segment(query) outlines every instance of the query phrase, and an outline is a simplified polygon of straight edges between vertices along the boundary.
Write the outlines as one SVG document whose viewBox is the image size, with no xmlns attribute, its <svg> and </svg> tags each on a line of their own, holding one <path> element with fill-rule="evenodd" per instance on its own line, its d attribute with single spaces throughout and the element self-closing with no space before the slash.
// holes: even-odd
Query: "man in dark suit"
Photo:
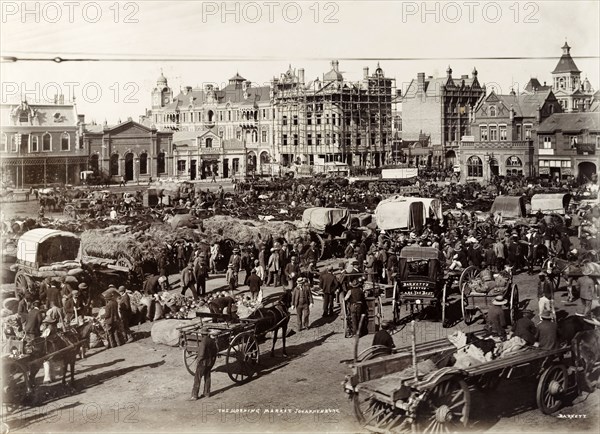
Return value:
<svg viewBox="0 0 600 434">
<path fill-rule="evenodd" d="M 207 334 L 202 336 L 198 347 L 196 371 L 195 370 L 194 381 L 190 400 L 194 401 L 199 399 L 199 392 L 201 380 L 204 379 L 204 397 L 210 397 L 211 379 L 211 371 L 215 363 L 218 352 L 217 346 L 215 340 L 209 335 Z"/>
<path fill-rule="evenodd" d="M 206 281 L 208 274 L 208 267 L 205 260 L 206 254 L 201 251 L 199 255 L 194 262 L 194 276 L 196 283 L 196 291 L 198 295 L 203 296 L 206 294 Z"/>
<path fill-rule="evenodd" d="M 117 292 L 115 287 L 115 291 L 108 296 L 107 301 L 105 308 L 105 316 L 104 314 L 105 325 L 108 343 L 108 347 L 111 348 L 122 345 L 122 343 L 119 334 L 119 323 L 120 319 L 118 311 L 118 306 L 116 298 L 114 292 Z"/>
<path fill-rule="evenodd" d="M 260 287 L 262 283 L 261 279 L 258 276 L 255 268 L 253 268 L 250 275 L 248 279 L 248 284 L 250 293 L 253 301 L 256 301 L 260 290 Z"/>
<path fill-rule="evenodd" d="M 334 295 L 336 290 L 338 286 L 338 281 L 333 274 L 333 266 L 329 265 L 327 270 L 322 273 L 319 278 L 319 286 L 323 293 L 323 317 L 333 316 L 333 309 Z"/>
<path fill-rule="evenodd" d="M 36 300 L 32 302 L 32 306 L 27 315 L 24 328 L 27 340 L 30 341 L 41 336 L 40 328 L 43 321 L 43 316 L 39 308 L 40 306 L 40 302 Z"/>
<path fill-rule="evenodd" d="M 57 308 L 62 308 L 63 304 L 62 303 L 62 297 L 57 283 L 52 281 L 46 291 L 46 306 L 48 310 L 52 301 Z"/>
</svg>

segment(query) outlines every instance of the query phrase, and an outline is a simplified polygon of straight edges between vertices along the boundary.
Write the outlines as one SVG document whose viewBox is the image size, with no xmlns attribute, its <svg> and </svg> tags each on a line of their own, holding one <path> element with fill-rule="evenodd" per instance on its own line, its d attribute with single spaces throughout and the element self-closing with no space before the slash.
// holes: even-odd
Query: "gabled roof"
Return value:
<svg viewBox="0 0 600 434">
<path fill-rule="evenodd" d="M 555 113 L 543 121 L 538 128 L 538 134 L 543 133 L 553 133 L 557 131 L 568 132 L 579 132 L 584 130 L 593 131 L 600 131 L 600 113 L 596 112 L 578 113 Z"/>
<path fill-rule="evenodd" d="M 524 94 L 518 95 L 514 94 L 504 95 L 498 95 L 493 91 L 485 98 L 480 101 L 475 110 L 478 111 L 484 103 L 490 102 L 495 103 L 500 103 L 508 109 L 512 107 L 515 112 L 515 116 L 524 118 L 537 116 L 538 107 L 542 107 L 548 99 L 555 99 L 551 89 L 543 92 L 537 92 L 530 94 Z"/>
<path fill-rule="evenodd" d="M 114 134 L 119 130 L 137 129 L 149 133 L 157 129 L 149 126 L 132 120 L 128 120 L 119 124 L 111 125 L 85 125 L 85 133 L 100 134 L 106 132 L 104 131 Z"/>
<path fill-rule="evenodd" d="M 270 86 L 252 87 L 248 87 L 245 91 L 241 85 L 230 84 L 222 89 L 213 91 L 216 104 L 222 104 L 231 101 L 232 105 L 240 103 L 246 105 L 252 105 L 259 102 L 270 100 Z M 199 106 L 206 104 L 208 100 L 206 91 L 202 89 L 194 89 L 186 93 L 180 92 L 171 103 L 165 106 L 162 110 L 186 110 L 190 105 Z M 244 97 L 244 92 L 249 96 L 246 100 Z"/>
</svg>

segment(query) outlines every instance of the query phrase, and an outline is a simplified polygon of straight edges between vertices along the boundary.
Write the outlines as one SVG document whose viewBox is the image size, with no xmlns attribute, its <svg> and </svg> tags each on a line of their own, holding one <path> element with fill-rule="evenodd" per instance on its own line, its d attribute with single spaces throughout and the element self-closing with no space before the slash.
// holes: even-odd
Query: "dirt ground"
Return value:
<svg viewBox="0 0 600 434">
<path fill-rule="evenodd" d="M 269 356 L 270 341 L 261 344 L 260 373 L 246 384 L 238 385 L 232 382 L 225 371 L 224 357 L 219 357 L 212 376 L 212 397 L 189 402 L 193 378 L 184 367 L 181 348 L 154 344 L 150 338 L 151 322 L 134 327 L 136 341 L 111 350 L 101 349 L 91 350 L 86 359 L 76 361 L 76 387 L 74 393 L 56 382 L 48 386 L 39 386 L 39 406 L 9 413 L 2 409 L 3 429 L 22 432 L 333 432 L 363 432 L 353 415 L 351 402 L 342 391 L 342 380 L 352 371 L 346 362 L 352 359 L 354 340 L 344 338 L 340 317 L 321 320 L 322 303 L 317 299 L 310 315 L 311 328 L 292 335 L 287 340 L 288 359 L 282 357 L 280 340 L 274 359 Z M 578 396 L 552 416 L 543 415 L 535 406 L 536 381 L 525 380 L 505 381 L 495 390 L 487 393 L 472 391 L 469 430 L 480 432 L 599 432 L 598 411 L 600 392 Z M 424 342 L 444 337 L 456 330 L 474 330 L 481 327 L 481 322 L 466 328 L 459 317 L 456 304 L 452 304 L 449 315 L 456 325 L 445 329 L 434 314 L 417 322 L 417 342 Z M 523 304 L 535 299 L 537 277 L 524 273 L 515 277 Z M 393 335 L 396 346 L 410 346 L 409 323 L 398 327 Z M 566 291 L 557 292 L 557 308 L 573 313 L 577 303 L 566 303 Z M 224 286 L 224 278 L 209 279 L 208 290 Z M 360 339 L 359 350 L 369 347 L 372 339 L 370 335 Z M 384 318 L 391 318 L 391 307 L 384 304 Z M 296 331 L 296 313 L 291 316 L 290 327 Z M 179 276 L 171 276 L 172 283 L 178 284 Z M 273 288 L 267 288 L 266 295 L 274 292 Z M 535 303 L 531 301 L 530 308 L 537 310 Z"/>
</svg>

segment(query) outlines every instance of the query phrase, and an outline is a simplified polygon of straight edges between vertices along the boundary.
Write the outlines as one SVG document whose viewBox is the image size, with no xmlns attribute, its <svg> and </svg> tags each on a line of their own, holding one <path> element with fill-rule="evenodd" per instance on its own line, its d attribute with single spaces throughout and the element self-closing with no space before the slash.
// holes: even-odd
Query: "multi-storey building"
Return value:
<svg viewBox="0 0 600 434">
<path fill-rule="evenodd" d="M 55 97 L 54 103 L 29 103 L 25 100 L 17 104 L 0 104 L 0 168 L 2 181 L 20 188 L 30 185 L 45 185 L 51 183 L 75 184 L 79 182 L 80 172 L 87 169 L 88 150 L 84 145 L 81 135 L 85 116 L 77 114 L 75 103 L 65 103 L 63 95 Z"/>
<path fill-rule="evenodd" d="M 392 161 L 392 143 L 393 99 L 395 95 L 395 79 L 385 77 L 384 71 L 378 66 L 373 74 L 369 74 L 369 68 L 363 68 L 363 80 L 356 82 L 346 81 L 339 69 L 339 62 L 335 59 L 331 63 L 331 70 L 313 81 L 305 82 L 304 69 L 293 70 L 290 65 L 289 70 L 272 81 L 275 122 L 274 138 L 279 162 L 284 166 L 308 166 L 309 170 L 317 171 L 327 163 L 337 161 L 353 166 L 378 167 L 388 161 Z"/>
<path fill-rule="evenodd" d="M 553 114 L 542 122 L 538 129 L 536 160 L 540 176 L 552 179 L 563 179 L 573 176 L 585 181 L 593 180 L 597 183 L 597 178 L 600 149 L 600 112 L 586 112 L 582 113 L 561 113 Z"/>
<path fill-rule="evenodd" d="M 273 160 L 273 125 L 274 119 L 269 86 L 253 86 L 251 82 L 236 74 L 222 90 L 209 83 L 201 89 L 186 86 L 175 98 L 165 76 L 161 74 L 152 93 L 152 110 L 142 117 L 141 122 L 155 127 L 160 131 L 174 131 L 173 142 L 174 175 L 181 178 L 198 179 L 209 177 L 213 174 L 224 178 L 241 175 L 252 172 L 270 173 L 270 164 Z"/>
<path fill-rule="evenodd" d="M 89 149 L 89 169 L 99 174 L 108 175 L 115 181 L 123 177 L 125 181 L 148 182 L 150 178 L 154 179 L 172 176 L 175 172 L 173 158 L 172 131 L 160 131 L 130 120 L 114 126 L 90 124 L 85 127 L 83 140 L 85 149 Z"/>
<path fill-rule="evenodd" d="M 514 91 L 507 95 L 497 94 L 493 91 L 479 102 L 472 112 L 470 125 L 471 135 L 462 137 L 460 152 L 461 179 L 469 181 L 489 181 L 492 176 L 532 176 L 536 173 L 535 164 L 535 154 L 536 132 L 541 122 L 554 113 L 563 112 L 559 102 L 550 90 L 517 95 Z"/>
<path fill-rule="evenodd" d="M 552 73 L 553 79 L 552 89 L 563 108 L 565 112 L 588 111 L 594 95 L 594 90 L 586 77 L 582 83 L 581 78 L 581 72 L 576 65 L 570 53 L 571 48 L 566 41 L 562 48 L 563 53 Z"/>
<path fill-rule="evenodd" d="M 411 81 L 402 100 L 402 112 L 403 140 L 416 141 L 424 135 L 430 136 L 432 151 L 431 165 L 452 167 L 457 161 L 461 137 L 468 135 L 470 114 L 472 109 L 486 92 L 485 86 L 481 86 L 478 80 L 478 71 L 474 69 L 471 77 L 463 75 L 459 78 L 452 78 L 452 69 L 448 67 L 446 76 L 437 78 L 430 76 L 426 78 L 424 73 L 418 73 L 417 78 Z"/>
</svg>

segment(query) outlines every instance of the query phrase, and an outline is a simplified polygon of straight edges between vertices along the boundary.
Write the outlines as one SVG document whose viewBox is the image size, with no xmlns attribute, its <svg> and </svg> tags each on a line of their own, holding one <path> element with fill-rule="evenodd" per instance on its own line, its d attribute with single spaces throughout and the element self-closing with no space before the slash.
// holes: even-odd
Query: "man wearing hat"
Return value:
<svg viewBox="0 0 600 434">
<path fill-rule="evenodd" d="M 537 328 L 531 319 L 534 317 L 534 312 L 528 309 L 522 310 L 522 316 L 517 320 L 513 326 L 513 330 L 515 335 L 523 339 L 529 345 L 533 345 L 536 341 L 538 336 L 538 332 Z"/>
<path fill-rule="evenodd" d="M 66 324 L 70 324 L 73 319 L 77 319 L 83 315 L 83 301 L 80 295 L 78 290 L 72 290 L 70 295 L 66 299 L 64 304 L 65 318 Z"/>
<path fill-rule="evenodd" d="M 234 274 L 235 281 L 235 285 L 237 288 L 238 282 L 238 278 L 239 272 L 241 269 L 242 262 L 241 259 L 240 252 L 239 248 L 234 248 L 229 260 L 229 265 L 232 265 L 232 269 Z"/>
<path fill-rule="evenodd" d="M 277 247 L 271 247 L 271 253 L 267 265 L 268 276 L 267 281 L 267 286 L 274 285 L 272 286 L 278 287 L 280 284 L 281 269 L 280 264 L 280 260 Z"/>
<path fill-rule="evenodd" d="M 354 252 L 356 245 L 356 240 L 351 240 L 351 241 L 346 248 L 344 254 L 345 259 L 349 259 L 353 257 L 354 256 Z"/>
<path fill-rule="evenodd" d="M 389 330 L 393 328 L 393 322 L 389 321 L 383 321 L 382 326 L 380 330 L 376 332 L 373 338 L 372 346 L 380 345 L 387 347 L 391 351 L 395 346 L 394 342 Z"/>
<path fill-rule="evenodd" d="M 507 300 L 501 295 L 497 295 L 492 302 L 487 314 L 487 325 L 491 332 L 500 337 L 503 341 L 506 337 L 506 320 L 504 311 L 503 307 L 507 304 Z"/>
<path fill-rule="evenodd" d="M 358 329 L 361 315 L 366 307 L 366 298 L 361 286 L 359 279 L 353 278 L 347 284 L 349 290 L 346 294 L 345 299 L 349 305 L 352 323 L 353 333 L 349 337 L 350 337 L 357 333 L 361 334 Z"/>
<path fill-rule="evenodd" d="M 558 344 L 558 340 L 557 336 L 558 332 L 557 323 L 553 321 L 554 316 L 552 310 L 543 310 L 540 314 L 541 322 L 538 326 L 538 341 L 540 349 L 547 349 L 551 350 L 556 348 Z"/>
<path fill-rule="evenodd" d="M 206 252 L 200 252 L 198 256 L 194 262 L 193 269 L 194 277 L 196 285 L 196 295 L 202 296 L 206 294 L 206 280 L 208 276 L 208 269 L 206 261 Z"/>
<path fill-rule="evenodd" d="M 56 281 L 51 281 L 46 291 L 46 305 L 49 310 L 52 302 L 57 307 L 62 309 L 62 299 L 59 287 Z"/>
<path fill-rule="evenodd" d="M 117 289 L 120 295 L 118 302 L 119 313 L 121 318 L 122 323 L 126 341 L 127 344 L 133 341 L 133 336 L 131 331 L 129 327 L 131 322 L 132 312 L 130 295 L 130 291 L 123 286 L 121 286 Z"/>
<path fill-rule="evenodd" d="M 247 281 L 252 299 L 252 301 L 256 301 L 259 293 L 262 282 L 260 278 L 257 274 L 257 272 L 256 268 L 253 268 Z"/>
<path fill-rule="evenodd" d="M 288 290 L 293 290 L 296 286 L 297 281 L 300 275 L 301 270 L 296 256 L 295 255 L 291 257 L 291 261 L 285 266 L 284 273 L 288 283 Z"/>
<path fill-rule="evenodd" d="M 182 285 L 181 294 L 184 297 L 188 289 L 190 289 L 195 300 L 197 300 L 198 296 L 195 285 L 196 284 L 194 274 L 193 267 L 193 263 L 190 261 L 182 271 L 181 274 Z"/>
<path fill-rule="evenodd" d="M 304 254 L 302 258 L 303 259 L 303 263 L 305 267 L 309 264 L 313 262 L 317 262 L 319 258 L 320 255 L 317 249 L 317 245 L 315 241 L 311 241 L 309 248 Z"/>
<path fill-rule="evenodd" d="M 541 271 L 538 276 L 539 276 L 539 280 L 537 290 L 538 299 L 545 295 L 548 299 L 553 299 L 554 287 L 553 283 L 549 280 L 546 271 Z"/>
<path fill-rule="evenodd" d="M 592 273 L 592 268 L 588 262 L 582 266 L 582 276 L 577 279 L 577 286 L 579 290 L 579 294 L 581 301 L 581 310 L 576 314 L 589 318 L 592 310 L 592 301 L 597 291 L 597 284 L 590 276 Z"/>
<path fill-rule="evenodd" d="M 309 329 L 309 323 L 310 307 L 312 307 L 314 302 L 310 286 L 307 279 L 301 276 L 297 281 L 297 285 L 292 294 L 292 304 L 291 308 L 296 310 L 298 325 L 298 331 L 302 331 L 304 328 Z"/>
<path fill-rule="evenodd" d="M 211 381 L 211 371 L 216 361 L 218 351 L 216 343 L 213 337 L 210 333 L 202 333 L 200 341 L 198 345 L 197 360 L 193 386 L 190 400 L 196 401 L 195 400 L 199 399 L 199 392 L 201 380 L 204 379 L 204 385 L 203 396 L 207 398 L 210 397 Z"/>
<path fill-rule="evenodd" d="M 227 309 L 227 313 L 228 319 L 232 320 L 236 318 L 237 307 L 236 302 L 234 298 L 223 293 L 221 295 L 211 300 L 208 304 L 209 309 L 211 313 L 216 314 L 223 314 L 224 309 Z M 218 322 L 217 318 L 213 318 L 213 322 Z"/>
<path fill-rule="evenodd" d="M 43 320 L 43 316 L 40 310 L 40 303 L 38 300 L 34 300 L 27 314 L 26 320 L 24 326 L 25 337 L 27 341 L 31 341 L 41 336 L 41 330 L 40 330 Z"/>
<path fill-rule="evenodd" d="M 117 291 L 114 285 L 109 285 L 109 290 L 106 295 L 107 303 L 105 307 L 105 312 L 104 316 L 106 333 L 108 342 L 108 348 L 111 348 L 122 345 L 122 343 L 119 335 L 120 323 L 119 325 L 120 320 L 118 310 L 118 306 L 115 294 Z M 114 289 L 114 291 L 110 290 Z"/>
<path fill-rule="evenodd" d="M 338 282 L 336 278 L 333 273 L 333 266 L 329 265 L 326 270 L 321 273 L 319 277 L 319 286 L 323 293 L 323 312 L 322 317 L 326 317 L 333 316 L 333 308 L 335 291 L 337 290 L 338 286 Z"/>
</svg>

